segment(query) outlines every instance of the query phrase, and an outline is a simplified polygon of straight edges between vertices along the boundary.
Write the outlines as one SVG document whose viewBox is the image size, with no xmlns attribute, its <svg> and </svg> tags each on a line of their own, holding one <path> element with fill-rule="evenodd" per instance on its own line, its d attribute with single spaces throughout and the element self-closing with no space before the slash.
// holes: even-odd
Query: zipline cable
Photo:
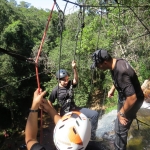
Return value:
<svg viewBox="0 0 150 150">
<path fill-rule="evenodd" d="M 78 46 L 77 47 L 78 43 L 79 35 L 80 34 L 79 48 L 77 49 L 81 49 L 82 42 L 83 30 L 84 26 L 85 28 L 84 18 L 85 12 L 85 8 L 81 7 L 80 6 L 80 10 L 78 16 L 79 20 L 77 32 L 76 37 L 76 42 L 74 52 L 74 59 L 75 61 L 76 51 L 76 50 Z M 78 72 L 80 72 L 79 67 L 80 69 L 80 55 L 78 55 Z M 78 86 L 79 88 L 80 84 L 80 77 L 79 77 Z M 79 73 L 78 75 L 79 76 Z"/>
<path fill-rule="evenodd" d="M 150 32 L 149 28 L 145 25 L 135 12 L 130 6 L 127 6 L 133 13 L 135 16 L 139 21 L 145 28 L 148 32 L 149 34 Z"/>
<path fill-rule="evenodd" d="M 11 56 L 19 60 L 27 62 L 34 64 L 35 64 L 34 60 L 32 58 L 28 58 L 23 56 L 19 54 L 17 54 L 11 51 L 3 49 L 4 48 L 0 48 L 0 52 L 2 52 Z"/>
<path fill-rule="evenodd" d="M 81 25 L 82 13 L 82 8 L 81 6 L 78 14 L 78 24 L 77 31 L 75 37 L 75 41 L 74 52 L 73 59 L 75 60 L 76 53 L 78 40 L 79 34 L 81 32 L 81 28 L 82 24 Z"/>
<path fill-rule="evenodd" d="M 77 45 L 78 41 L 79 33 L 81 33 L 81 37 L 80 44 L 81 46 L 82 35 L 83 29 L 85 25 L 84 20 L 85 10 L 86 9 L 80 6 L 80 9 L 78 15 L 78 24 L 77 31 L 75 37 L 75 42 L 76 40 L 75 44 L 74 53 L 73 57 L 75 57 L 73 59 L 75 60 Z M 69 2 L 68 0 L 67 2 Z"/>
<path fill-rule="evenodd" d="M 124 7 L 128 8 L 132 11 L 135 16 L 139 21 L 145 28 L 148 32 L 149 34 L 150 32 L 149 28 L 145 25 L 135 12 L 131 7 L 131 6 L 124 5 L 125 6 Z M 119 6 L 120 2 L 119 4 L 117 0 L 116 3 L 117 3 L 120 10 L 121 5 L 123 6 L 123 4 L 122 4 L 120 5 Z M 145 7 L 150 7 L 150 5 L 145 5 L 147 6 L 142 6 Z M 137 5 L 139 6 L 136 7 L 143 7 L 141 6 Z M 133 7 L 134 6 L 132 6 L 132 7 Z M 120 12 L 119 13 L 120 15 Z"/>
<path fill-rule="evenodd" d="M 70 0 L 62 0 L 72 4 L 76 5 L 80 7 L 88 7 L 86 8 L 91 7 L 105 7 L 103 8 L 108 7 L 119 7 L 117 6 L 113 6 L 112 4 L 106 5 L 108 6 L 102 5 L 84 5 L 86 4 L 81 5 L 77 3 L 69 1 Z M 128 5 L 127 5 L 119 3 L 118 2 L 117 0 L 116 1 L 116 3 L 121 5 L 119 6 L 122 7 L 132 7 Z M 150 7 L 150 5 L 146 4 L 148 5 L 140 5 L 142 6 L 136 5 L 132 6 L 133 7 Z"/>
<path fill-rule="evenodd" d="M 59 51 L 58 54 L 59 52 L 58 66 L 59 76 L 57 80 L 59 81 L 57 81 L 58 83 L 58 88 L 57 97 L 59 97 L 59 90 L 60 90 L 59 86 L 60 72 L 60 65 L 61 61 L 62 49 L 62 40 L 63 40 L 62 36 L 64 24 L 64 15 L 65 9 L 66 11 L 67 2 L 64 9 L 64 12 L 60 9 L 59 5 L 56 3 L 56 5 L 59 15 L 59 22 L 57 28 L 58 31 L 60 35 L 60 38 L 59 43 L 60 43 L 59 47 Z M 57 99 L 57 112 L 58 110 L 58 103 L 59 103 Z"/>
<path fill-rule="evenodd" d="M 116 35 L 116 37 L 119 30 L 118 24 L 119 26 L 121 22 L 120 17 L 120 12 L 121 12 L 119 3 L 117 3 L 118 5 L 118 12 L 119 10 L 118 17 L 119 17 L 118 20 L 117 30 Z M 120 35 L 120 34 L 119 33 L 119 35 Z M 120 40 L 120 37 L 119 38 Z"/>
<path fill-rule="evenodd" d="M 84 20 L 85 9 L 81 7 L 80 8 L 78 15 L 78 25 L 77 30 L 75 36 L 75 41 L 74 52 L 73 59 L 75 62 L 76 58 L 76 52 L 78 45 L 79 35 L 80 33 L 80 48 L 78 49 L 81 49 L 81 43 L 82 39 L 83 29 L 85 25 Z M 80 54 L 78 60 L 79 60 L 78 63 L 78 73 L 79 71 L 80 65 L 79 67 L 80 61 Z M 78 86 L 77 84 L 78 88 L 80 83 L 80 78 L 77 80 L 79 80 L 78 82 Z M 75 91 L 74 94 L 75 96 Z M 79 72 L 78 75 L 79 76 Z"/>
<path fill-rule="evenodd" d="M 67 7 L 68 2 L 66 2 L 66 5 L 65 5 L 63 13 L 65 14 L 65 11 Z"/>
<path fill-rule="evenodd" d="M 43 35 L 40 46 L 38 52 L 35 62 L 37 64 L 38 64 L 38 60 L 41 52 L 42 51 L 42 47 L 45 39 L 49 24 L 52 17 L 52 13 L 54 9 L 55 4 L 55 0 L 52 7 L 52 9 L 48 18 L 48 21 Z M 37 82 L 39 93 L 40 91 L 40 83 L 38 73 L 38 65 L 35 65 L 36 75 Z M 43 130 L 42 129 L 43 124 L 42 119 L 43 112 L 41 108 L 41 127 L 40 132 L 41 130 L 40 134 L 41 132 L 40 137 L 40 143 L 42 143 Z"/>
<path fill-rule="evenodd" d="M 98 38 L 96 46 L 96 51 L 98 48 L 98 47 L 100 36 L 101 23 L 102 19 L 102 13 L 101 11 L 100 24 L 98 28 Z"/>
<path fill-rule="evenodd" d="M 33 75 L 29 76 L 31 77 L 27 77 L 23 79 L 16 81 L 10 83 L 17 83 L 31 78 L 36 76 L 36 74 Z M 1 89 L 6 88 L 4 87 L 13 86 L 8 84 L 6 85 L 5 85 L 1 87 L 0 88 Z M 39 75 L 45 73 L 45 71 L 38 73 Z"/>
<path fill-rule="evenodd" d="M 68 2 L 75 5 L 80 6 L 78 3 L 72 2 L 68 0 L 62 0 L 65 1 L 68 3 Z"/>
<path fill-rule="evenodd" d="M 61 57 L 62 51 L 62 36 L 64 24 L 64 13 L 63 12 L 60 8 L 58 9 L 59 13 L 59 19 L 58 28 L 57 26 L 58 31 L 60 34 L 60 39 L 59 44 L 60 42 L 59 51 L 59 67 L 58 67 L 60 71 L 60 68 Z"/>
</svg>

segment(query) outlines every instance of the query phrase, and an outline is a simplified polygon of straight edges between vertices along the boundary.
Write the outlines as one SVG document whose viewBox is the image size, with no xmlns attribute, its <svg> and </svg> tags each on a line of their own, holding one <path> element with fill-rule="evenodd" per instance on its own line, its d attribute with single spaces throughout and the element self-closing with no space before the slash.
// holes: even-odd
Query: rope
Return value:
<svg viewBox="0 0 150 150">
<path fill-rule="evenodd" d="M 117 3 L 118 5 L 119 15 L 118 13 L 119 18 L 118 19 L 119 21 L 118 22 L 116 35 L 116 37 L 119 29 L 118 26 L 120 23 L 121 22 L 120 18 L 120 14 L 121 10 L 120 12 L 120 7 L 119 3 Z M 120 35 L 120 34 L 119 33 L 119 35 Z M 119 38 L 120 40 L 120 37 Z"/>
<path fill-rule="evenodd" d="M 79 34 L 79 32 L 81 36 L 80 37 L 80 44 L 79 42 L 80 46 L 80 50 L 81 48 L 81 44 L 83 32 L 83 28 L 85 27 L 84 18 L 85 12 L 85 8 L 81 7 L 80 6 L 80 10 L 78 15 L 79 21 L 77 31 L 75 38 L 76 40 L 74 52 L 74 61 L 75 59 L 77 46 Z M 80 56 L 79 54 L 78 63 L 78 67 L 79 69 L 80 67 Z M 80 78 L 77 80 L 79 80 L 78 83 L 78 88 L 80 85 Z M 79 73 L 80 71 L 78 68 L 78 71 Z M 78 77 L 79 75 L 79 74 L 78 72 Z"/>
<path fill-rule="evenodd" d="M 79 21 L 78 24 L 77 31 L 75 37 L 76 42 L 75 42 L 74 55 L 73 56 L 75 61 L 76 52 L 78 40 L 78 38 L 80 31 L 81 24 L 80 20 L 82 15 L 81 6 L 80 9 L 78 16 Z"/>
<path fill-rule="evenodd" d="M 59 71 L 60 69 L 61 55 L 62 49 L 62 36 L 63 28 L 64 18 L 64 14 L 60 9 L 59 12 L 59 19 L 58 30 L 60 33 L 60 40 L 59 53 Z"/>
<path fill-rule="evenodd" d="M 38 60 L 41 52 L 42 51 L 42 47 L 45 39 L 49 24 L 52 17 L 52 13 L 54 9 L 55 4 L 55 0 L 54 3 L 52 7 L 52 9 L 48 18 L 48 21 L 43 35 L 40 46 L 38 52 L 35 62 L 37 64 L 38 64 Z M 40 85 L 39 76 L 38 69 L 38 65 L 35 65 L 36 75 L 37 82 L 39 93 L 40 91 Z M 41 108 L 41 127 L 40 132 L 41 130 L 40 134 L 41 132 L 40 137 L 40 143 L 42 143 L 42 138 L 43 134 L 42 127 L 43 124 L 42 119 L 43 112 Z"/>
<path fill-rule="evenodd" d="M 142 21 L 134 11 L 129 5 L 128 8 L 132 11 L 135 16 L 143 26 L 144 26 L 148 33 L 150 33 L 150 30 L 149 29 Z"/>
<path fill-rule="evenodd" d="M 64 24 L 64 14 L 67 4 L 67 2 L 64 9 L 64 13 L 60 8 L 59 6 L 56 2 L 56 6 L 59 13 L 59 22 L 57 28 L 57 29 L 60 34 L 60 39 L 59 54 L 59 58 L 58 62 L 59 66 L 58 64 L 59 75 L 58 79 L 57 83 L 58 81 L 58 85 L 57 100 L 57 112 L 58 110 L 58 104 L 59 90 L 59 85 L 60 71 L 61 56 L 62 54 L 62 38 L 63 40 L 62 36 Z"/>
<path fill-rule="evenodd" d="M 150 125 L 144 122 L 139 120 L 140 119 L 135 118 L 137 122 L 138 128 L 139 131 L 139 122 L 145 125 L 150 127 Z"/>
<path fill-rule="evenodd" d="M 65 6 L 63 13 L 64 12 L 65 15 L 65 11 L 68 3 L 68 1 Z"/>
<path fill-rule="evenodd" d="M 98 33 L 98 38 L 96 47 L 96 51 L 98 49 L 98 45 L 100 37 L 100 26 L 99 24 Z M 100 22 L 101 24 L 102 18 L 102 12 L 101 15 Z"/>
<path fill-rule="evenodd" d="M 59 6 L 56 2 L 56 6 L 59 13 L 59 22 L 57 28 L 57 29 L 60 34 L 60 40 L 59 53 L 59 71 L 60 69 L 61 56 L 62 48 L 62 36 L 64 24 L 64 14 L 67 4 L 67 2 L 64 9 L 64 13 L 60 8 Z"/>
<path fill-rule="evenodd" d="M 79 33 L 81 33 L 80 42 L 80 49 L 81 47 L 81 43 L 83 31 L 84 25 L 85 27 L 84 18 L 84 14 L 85 10 L 84 7 L 82 11 L 82 7 L 80 7 L 80 10 L 78 14 L 78 25 L 77 30 L 75 36 L 75 41 L 74 52 L 73 59 L 75 62 L 76 58 L 76 53 L 78 42 Z M 80 65 L 79 61 L 80 63 L 80 56 L 79 54 L 78 69 L 79 67 L 80 69 L 79 63 Z M 79 86 L 80 80 L 79 82 L 80 78 L 78 78 L 78 85 L 76 86 L 80 87 Z M 78 70 L 78 77 L 79 75 L 79 69 Z M 74 94 L 75 96 L 75 91 Z"/>
<path fill-rule="evenodd" d="M 52 9 L 48 18 L 48 21 L 44 32 L 40 46 L 38 52 L 35 62 L 37 64 L 38 64 L 38 60 L 41 52 L 42 50 L 42 48 L 46 35 L 50 21 L 51 17 L 52 17 L 52 13 L 54 8 L 55 2 L 54 3 Z M 38 68 L 36 64 L 36 66 L 35 69 L 36 67 L 37 80 L 38 89 L 40 90 L 40 84 L 38 74 Z"/>
</svg>

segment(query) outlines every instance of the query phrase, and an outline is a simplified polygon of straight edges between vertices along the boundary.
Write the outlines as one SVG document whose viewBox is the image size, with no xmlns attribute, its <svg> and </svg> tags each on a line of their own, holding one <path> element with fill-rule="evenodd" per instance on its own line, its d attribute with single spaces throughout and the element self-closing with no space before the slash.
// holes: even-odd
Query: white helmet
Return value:
<svg viewBox="0 0 150 150">
<path fill-rule="evenodd" d="M 84 150 L 86 147 L 90 139 L 91 135 L 91 124 L 89 120 L 85 115 L 80 112 L 76 111 L 73 111 L 66 114 L 59 120 L 54 129 L 53 137 L 55 145 L 58 150 L 68 150 L 66 149 L 73 150 Z"/>
</svg>

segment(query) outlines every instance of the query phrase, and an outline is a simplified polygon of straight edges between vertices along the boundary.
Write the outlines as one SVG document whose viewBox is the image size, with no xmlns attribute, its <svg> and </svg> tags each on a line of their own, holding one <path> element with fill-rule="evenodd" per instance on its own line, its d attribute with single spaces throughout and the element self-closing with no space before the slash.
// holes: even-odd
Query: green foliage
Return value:
<svg viewBox="0 0 150 150">
<path fill-rule="evenodd" d="M 139 73 L 142 78 L 143 79 L 141 79 L 143 83 L 145 79 L 149 79 L 150 77 L 150 67 L 148 63 L 147 65 L 147 61 L 149 60 L 145 60 L 145 62 L 143 59 L 143 62 L 139 62 L 139 67 L 140 65 L 139 69 Z"/>
<path fill-rule="evenodd" d="M 14 48 L 17 49 L 21 49 L 20 46 L 21 44 L 22 46 L 22 48 L 26 48 L 30 46 L 31 44 L 30 38 L 25 34 L 22 23 L 19 21 L 15 21 L 6 28 L 5 29 L 2 35 L 2 40 L 5 41 L 6 46 L 5 44 L 4 46 L 8 47 L 8 45 L 14 49 Z"/>
<path fill-rule="evenodd" d="M 90 67 L 92 63 L 91 54 L 98 48 L 106 48 L 112 56 L 126 58 L 136 71 L 141 83 L 146 79 L 149 78 L 150 72 L 150 56 L 149 15 L 150 13 L 149 0 L 141 0 L 119 1 L 123 5 L 118 5 L 113 1 L 99 1 L 94 0 L 90 1 L 84 1 L 89 5 L 97 5 L 101 4 L 100 7 L 86 8 L 83 21 L 79 16 L 80 12 L 77 12 L 70 14 L 64 16 L 64 25 L 62 39 L 58 30 L 59 18 L 59 13 L 54 10 L 42 49 L 45 54 L 45 60 L 38 67 L 40 72 L 44 72 L 47 64 L 48 66 L 46 74 L 40 74 L 40 85 L 47 90 L 47 99 L 51 91 L 58 83 L 55 78 L 55 72 L 60 68 L 65 68 L 70 74 L 70 78 L 73 79 L 73 72 L 71 66 L 71 62 L 75 59 L 77 63 L 77 67 L 79 75 L 79 82 L 78 86 L 75 90 L 75 101 L 78 106 L 85 106 L 92 101 L 91 95 L 95 90 L 108 91 L 112 85 L 111 77 L 108 70 L 104 72 L 97 70 L 92 74 Z M 28 3 L 23 1 L 19 4 L 12 0 L 9 2 L 5 0 L 1 0 L 0 7 L 0 37 L 0 47 L 29 58 L 29 56 L 33 58 L 32 53 L 34 53 L 34 60 L 35 60 L 37 52 L 40 46 L 48 16 L 49 16 L 50 10 L 38 9 Z M 1 106 L 9 110 L 14 116 L 14 121 L 18 121 L 17 118 L 24 118 L 25 111 L 30 107 L 32 98 L 33 92 L 37 87 L 37 83 L 35 75 L 35 66 L 26 62 L 21 62 L 18 60 L 0 52 L 0 65 L 1 69 L 0 76 L 0 102 Z M 108 110 L 115 107 L 117 100 L 117 93 L 115 93 L 114 99 L 107 99 L 105 104 Z M 85 27 L 81 29 L 81 22 L 85 22 Z M 111 5 L 113 7 L 103 7 Z M 126 7 L 127 5 L 132 7 Z M 136 7 L 138 6 L 144 6 L 142 7 Z"/>
<path fill-rule="evenodd" d="M 112 110 L 117 109 L 118 97 L 118 93 L 119 92 L 115 91 L 114 96 L 111 98 L 106 98 L 105 102 L 107 107 L 106 108 L 106 113 L 111 111 Z"/>
<path fill-rule="evenodd" d="M 20 7 L 29 8 L 31 4 L 27 2 L 23 1 L 20 1 L 20 4 L 18 6 Z"/>
</svg>

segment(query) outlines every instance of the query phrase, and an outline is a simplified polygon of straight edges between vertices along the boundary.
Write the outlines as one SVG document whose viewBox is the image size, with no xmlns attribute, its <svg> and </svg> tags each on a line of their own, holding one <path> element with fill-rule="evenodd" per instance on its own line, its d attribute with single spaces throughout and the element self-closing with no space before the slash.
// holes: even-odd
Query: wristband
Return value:
<svg viewBox="0 0 150 150">
<path fill-rule="evenodd" d="M 38 108 L 37 110 L 33 110 L 29 109 L 29 112 L 39 112 Z"/>
<path fill-rule="evenodd" d="M 119 113 L 121 117 L 125 117 L 125 114 L 121 112 L 119 112 Z"/>
</svg>

